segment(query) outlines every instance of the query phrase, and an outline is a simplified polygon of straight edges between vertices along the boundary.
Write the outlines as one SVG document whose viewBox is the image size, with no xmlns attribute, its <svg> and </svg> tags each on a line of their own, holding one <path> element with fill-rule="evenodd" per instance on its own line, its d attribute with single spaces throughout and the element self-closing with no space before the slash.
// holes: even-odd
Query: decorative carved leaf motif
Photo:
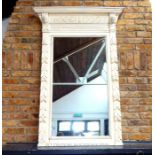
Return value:
<svg viewBox="0 0 155 155">
<path fill-rule="evenodd" d="M 111 68 L 112 71 L 118 71 L 118 64 L 116 63 L 112 63 Z"/>
<path fill-rule="evenodd" d="M 112 74 L 112 78 L 113 80 L 117 80 L 117 82 L 119 78 L 118 75 L 118 71 L 113 71 Z"/>
<path fill-rule="evenodd" d="M 76 24 L 85 23 L 95 23 L 93 24 L 97 23 L 101 23 L 99 24 L 104 23 L 109 23 L 109 19 L 105 16 L 88 16 L 88 14 L 86 18 L 86 16 L 78 16 L 74 15 L 70 16 L 68 15 L 64 16 L 60 15 L 62 16 L 50 16 L 50 21 L 48 22 L 53 23 L 57 23 L 61 24 L 62 23 L 67 23 L 65 24 L 70 23 L 78 23 Z"/>
</svg>

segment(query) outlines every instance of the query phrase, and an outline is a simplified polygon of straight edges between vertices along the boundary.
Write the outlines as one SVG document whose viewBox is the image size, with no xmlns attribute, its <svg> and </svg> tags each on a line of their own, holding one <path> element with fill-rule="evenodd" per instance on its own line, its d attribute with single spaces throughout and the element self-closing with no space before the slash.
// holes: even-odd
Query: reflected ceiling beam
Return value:
<svg viewBox="0 0 155 155">
<path fill-rule="evenodd" d="M 68 56 L 65 57 L 61 59 L 68 65 L 68 66 L 72 72 L 76 79 L 76 80 L 80 82 L 80 80 L 79 76 L 74 68 L 70 62 L 68 58 Z"/>
<path fill-rule="evenodd" d="M 99 71 L 100 70 L 96 70 L 94 71 L 89 74 L 88 74 L 87 78 L 89 78 L 96 75 Z"/>
<path fill-rule="evenodd" d="M 55 60 L 54 63 L 56 63 L 62 60 L 63 58 L 68 57 L 78 52 L 80 52 L 80 51 L 85 49 L 92 45 L 93 45 L 101 41 L 104 41 L 104 38 L 98 38 L 100 39 L 96 39 L 83 45 L 80 47 L 72 51 L 70 51 L 70 54 L 66 54 L 63 56 Z"/>
<path fill-rule="evenodd" d="M 85 75 L 86 79 L 94 66 L 100 55 L 102 53 L 105 46 L 105 42 L 103 42 L 102 45 L 99 50 L 91 64 Z"/>
</svg>

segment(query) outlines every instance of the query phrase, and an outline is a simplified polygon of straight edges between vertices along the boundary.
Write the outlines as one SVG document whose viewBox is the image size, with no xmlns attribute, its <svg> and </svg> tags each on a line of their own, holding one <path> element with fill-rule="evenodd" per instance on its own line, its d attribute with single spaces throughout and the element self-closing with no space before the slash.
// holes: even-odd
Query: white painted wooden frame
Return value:
<svg viewBox="0 0 155 155">
<path fill-rule="evenodd" d="M 120 106 L 119 78 L 118 71 L 117 43 L 116 40 L 116 23 L 119 15 L 123 9 L 122 7 L 61 7 L 34 7 L 35 12 L 39 15 L 42 23 L 42 57 L 41 78 L 40 101 L 39 124 L 39 132 L 38 147 L 40 148 L 48 146 L 86 146 L 90 145 L 94 146 L 101 145 L 121 145 L 122 143 L 121 113 Z M 54 37 L 106 37 L 106 46 L 108 69 L 109 100 L 109 125 L 110 135 L 90 138 L 76 137 L 52 137 L 52 101 L 53 65 L 53 45 Z"/>
</svg>

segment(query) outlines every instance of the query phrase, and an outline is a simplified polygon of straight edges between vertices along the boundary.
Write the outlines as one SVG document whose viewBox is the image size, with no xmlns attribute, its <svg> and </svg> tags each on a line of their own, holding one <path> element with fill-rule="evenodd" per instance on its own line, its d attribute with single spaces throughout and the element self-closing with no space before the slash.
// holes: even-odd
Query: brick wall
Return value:
<svg viewBox="0 0 155 155">
<path fill-rule="evenodd" d="M 151 46 L 151 34 L 152 30 L 151 25 L 151 9 L 149 0 L 19 0 L 16 5 L 12 14 L 6 36 L 3 42 L 3 143 L 10 142 L 37 142 L 38 132 L 38 122 L 40 82 L 41 50 L 41 23 L 38 18 L 34 13 L 32 9 L 33 6 L 69 6 L 67 5 L 76 6 L 121 6 L 126 7 L 119 20 L 118 19 L 117 30 L 118 52 L 120 63 L 120 84 L 121 102 L 122 118 L 123 140 L 151 140 L 151 120 L 152 102 L 151 98 L 152 74 L 151 72 L 152 68 L 151 55 L 152 57 Z"/>
</svg>

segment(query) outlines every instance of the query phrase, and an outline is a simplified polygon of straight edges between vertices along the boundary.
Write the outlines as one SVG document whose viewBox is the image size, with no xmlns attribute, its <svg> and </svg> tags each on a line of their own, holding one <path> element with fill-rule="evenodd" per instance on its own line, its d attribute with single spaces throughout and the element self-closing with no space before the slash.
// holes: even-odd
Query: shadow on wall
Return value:
<svg viewBox="0 0 155 155">
<path fill-rule="evenodd" d="M 5 33 L 6 33 L 9 21 L 9 17 L 10 17 L 12 13 L 17 0 L 2 0 L 2 37 L 4 40 Z"/>
<path fill-rule="evenodd" d="M 5 34 L 7 31 L 9 20 L 9 18 L 5 18 L 7 19 L 3 19 L 2 24 L 2 39 L 4 39 L 5 35 Z"/>
</svg>

